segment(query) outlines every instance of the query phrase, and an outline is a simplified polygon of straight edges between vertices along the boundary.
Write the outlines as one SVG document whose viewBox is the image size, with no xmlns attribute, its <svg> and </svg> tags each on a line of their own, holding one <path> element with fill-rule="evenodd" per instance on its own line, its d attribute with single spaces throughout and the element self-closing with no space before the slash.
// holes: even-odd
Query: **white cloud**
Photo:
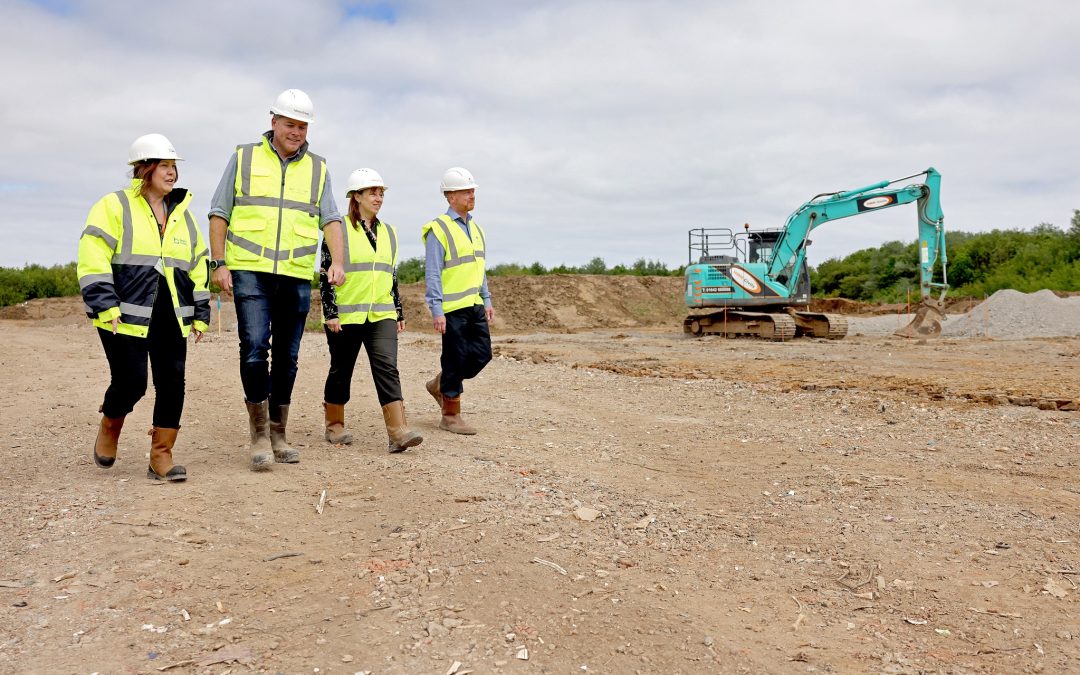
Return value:
<svg viewBox="0 0 1080 675">
<path fill-rule="evenodd" d="M 394 22 L 346 17 L 342 3 L 232 2 L 143 3 L 71 1 L 67 13 L 9 0 L 0 5 L 9 34 L 0 46 L 8 89 L 20 104 L 0 110 L 8 144 L 0 172 L 0 266 L 71 261 L 86 212 L 99 196 L 124 184 L 126 146 L 150 130 L 167 134 L 184 157 L 181 183 L 197 192 L 196 211 L 203 214 L 234 144 L 252 141 L 267 127 L 267 108 L 280 89 L 299 86 L 313 96 L 319 115 L 309 134 L 313 150 L 327 157 L 339 195 L 349 171 L 362 165 L 377 168 L 392 186 L 382 215 L 400 227 L 404 257 L 420 255 L 419 226 L 445 207 L 435 187 L 443 169 L 460 163 L 480 181 L 477 216 L 489 232 L 492 262 L 582 263 L 597 255 L 611 264 L 647 257 L 675 265 L 686 261 L 686 229 L 704 226 L 779 226 L 799 204 L 818 193 L 851 188 L 935 167 L 942 172 L 946 225 L 955 230 L 1026 227 L 1045 221 L 1064 226 L 1080 203 L 1080 174 L 1074 167 L 1080 144 L 1079 10 L 1065 0 L 1028 3 L 915 1 L 904 4 L 831 0 L 815 2 L 459 2 L 345 3 L 394 13 Z M 915 239 L 915 209 L 905 208 L 832 223 L 815 231 L 811 263 L 893 239 Z"/>
</svg>

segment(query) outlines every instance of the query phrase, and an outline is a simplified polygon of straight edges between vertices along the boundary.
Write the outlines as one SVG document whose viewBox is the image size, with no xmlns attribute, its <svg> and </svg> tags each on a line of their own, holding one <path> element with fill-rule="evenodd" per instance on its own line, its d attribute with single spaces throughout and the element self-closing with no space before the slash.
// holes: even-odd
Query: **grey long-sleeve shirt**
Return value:
<svg viewBox="0 0 1080 675">
<path fill-rule="evenodd" d="M 235 196 L 235 182 L 238 169 L 237 162 L 237 155 L 235 151 L 230 157 L 221 179 L 211 199 L 211 208 L 208 215 L 221 217 L 230 222 Z M 342 220 L 333 197 L 330 174 L 328 169 L 319 203 L 320 213 L 320 230 L 328 223 Z M 306 141 L 296 153 L 282 162 L 282 171 L 288 163 L 299 160 L 309 147 Z M 273 146 L 272 131 L 267 131 L 263 135 Z"/>
</svg>

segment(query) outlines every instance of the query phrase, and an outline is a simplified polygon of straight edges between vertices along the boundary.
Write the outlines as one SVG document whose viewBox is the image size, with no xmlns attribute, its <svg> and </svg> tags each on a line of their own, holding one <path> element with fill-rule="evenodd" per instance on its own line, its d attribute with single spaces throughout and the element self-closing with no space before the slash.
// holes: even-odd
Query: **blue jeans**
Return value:
<svg viewBox="0 0 1080 675">
<path fill-rule="evenodd" d="M 311 281 L 270 273 L 235 270 L 231 272 L 240 341 L 240 374 L 247 402 L 258 403 L 270 399 L 270 407 L 289 405 L 297 371 L 299 350 L 310 305 Z"/>
</svg>

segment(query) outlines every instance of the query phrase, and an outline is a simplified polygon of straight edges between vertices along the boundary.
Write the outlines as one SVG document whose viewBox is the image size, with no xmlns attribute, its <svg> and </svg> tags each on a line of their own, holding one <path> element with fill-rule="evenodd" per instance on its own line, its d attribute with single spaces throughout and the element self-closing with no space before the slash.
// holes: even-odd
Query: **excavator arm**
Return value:
<svg viewBox="0 0 1080 675">
<path fill-rule="evenodd" d="M 912 322 L 896 334 L 910 337 L 939 335 L 944 317 L 943 300 L 948 288 L 946 271 L 947 261 L 944 232 L 944 220 L 940 202 L 940 174 L 932 167 L 924 172 L 892 181 L 884 181 L 858 189 L 817 196 L 804 204 L 791 214 L 774 248 L 768 271 L 770 277 L 792 290 L 805 260 L 809 232 L 827 222 L 915 202 L 918 210 L 920 287 L 921 303 Z M 920 176 L 925 176 L 924 182 L 889 187 Z M 939 298 L 932 297 L 935 290 L 940 290 Z"/>
</svg>

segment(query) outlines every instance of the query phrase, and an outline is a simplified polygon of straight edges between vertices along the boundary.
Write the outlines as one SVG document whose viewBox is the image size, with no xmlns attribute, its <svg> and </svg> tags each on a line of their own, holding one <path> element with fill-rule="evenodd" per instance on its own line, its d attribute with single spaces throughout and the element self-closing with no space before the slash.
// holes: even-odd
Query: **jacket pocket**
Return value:
<svg viewBox="0 0 1080 675">
<path fill-rule="evenodd" d="M 306 241 L 303 243 L 312 243 L 318 240 L 319 232 L 318 222 L 316 218 L 311 217 L 306 219 L 296 221 L 293 229 L 296 236 Z"/>
</svg>

